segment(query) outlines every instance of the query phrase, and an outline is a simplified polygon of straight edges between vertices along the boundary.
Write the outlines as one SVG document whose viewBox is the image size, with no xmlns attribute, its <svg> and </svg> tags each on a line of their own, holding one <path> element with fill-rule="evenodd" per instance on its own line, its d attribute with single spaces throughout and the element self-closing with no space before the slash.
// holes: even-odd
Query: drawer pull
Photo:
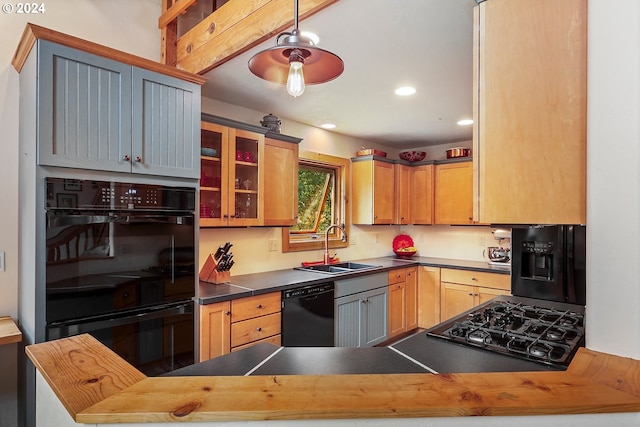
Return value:
<svg viewBox="0 0 640 427">
<path fill-rule="evenodd" d="M 472 277 L 471 280 L 473 281 L 477 281 L 477 278 L 476 277 Z"/>
<path fill-rule="evenodd" d="M 262 304 L 259 304 L 255 307 L 258 309 L 259 309 L 263 308 Z"/>
<path fill-rule="evenodd" d="M 260 331 L 261 333 L 262 329 L 261 327 L 257 327 L 256 329 L 259 333 Z"/>
</svg>

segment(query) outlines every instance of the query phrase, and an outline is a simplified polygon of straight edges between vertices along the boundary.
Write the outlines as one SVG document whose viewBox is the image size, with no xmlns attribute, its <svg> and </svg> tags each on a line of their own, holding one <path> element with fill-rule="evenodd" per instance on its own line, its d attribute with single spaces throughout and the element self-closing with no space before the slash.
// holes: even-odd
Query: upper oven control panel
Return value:
<svg viewBox="0 0 640 427">
<path fill-rule="evenodd" d="M 84 210 L 116 210 L 120 211 L 133 210 L 195 211 L 195 189 L 193 188 L 118 182 L 68 179 L 60 178 L 45 178 L 46 209 Z"/>
</svg>

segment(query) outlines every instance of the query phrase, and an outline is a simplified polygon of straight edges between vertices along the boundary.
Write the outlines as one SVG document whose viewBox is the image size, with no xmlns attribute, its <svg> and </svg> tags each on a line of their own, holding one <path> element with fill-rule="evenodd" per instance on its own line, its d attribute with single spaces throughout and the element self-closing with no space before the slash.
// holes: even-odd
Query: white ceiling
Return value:
<svg viewBox="0 0 640 427">
<path fill-rule="evenodd" d="M 301 31 L 313 31 L 321 37 L 318 46 L 339 55 L 345 63 L 345 71 L 340 77 L 328 83 L 309 86 L 299 98 L 289 96 L 284 86 L 265 81 L 253 75 L 246 66 L 249 58 L 259 51 L 276 45 L 275 37 L 207 73 L 208 80 L 203 89 L 204 96 L 228 103 L 274 114 L 284 121 L 288 118 L 314 127 L 329 122 L 338 125 L 334 131 L 398 149 L 419 147 L 470 140 L 472 136 L 471 126 L 458 126 L 456 121 L 472 117 L 472 36 L 474 0 L 341 0 L 298 24 Z M 397 86 L 415 86 L 418 92 L 410 97 L 398 97 L 393 92 Z"/>
</svg>

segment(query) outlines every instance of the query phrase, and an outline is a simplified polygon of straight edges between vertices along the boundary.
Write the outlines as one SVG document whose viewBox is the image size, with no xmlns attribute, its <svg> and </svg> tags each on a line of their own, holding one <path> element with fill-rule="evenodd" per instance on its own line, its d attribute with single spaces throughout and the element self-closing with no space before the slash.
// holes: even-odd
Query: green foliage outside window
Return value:
<svg viewBox="0 0 640 427">
<path fill-rule="evenodd" d="M 299 177 L 298 198 L 298 222 L 296 226 L 291 227 L 290 232 L 298 234 L 309 233 L 323 233 L 333 222 L 333 205 L 335 174 L 334 170 L 314 167 L 307 167 L 300 165 L 298 177 Z"/>
</svg>

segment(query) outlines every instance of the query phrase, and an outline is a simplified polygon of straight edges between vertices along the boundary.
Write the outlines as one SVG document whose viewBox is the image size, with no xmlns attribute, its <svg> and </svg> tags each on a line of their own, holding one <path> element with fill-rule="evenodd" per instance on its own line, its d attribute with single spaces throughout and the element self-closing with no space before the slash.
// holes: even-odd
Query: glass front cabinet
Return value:
<svg viewBox="0 0 640 427">
<path fill-rule="evenodd" d="M 247 130 L 251 125 L 244 125 L 244 129 L 202 120 L 201 125 L 200 219 L 200 227 L 237 227 L 271 225 L 292 225 L 296 222 L 297 208 L 297 168 L 298 138 L 283 136 L 294 141 L 276 141 L 260 132 Z M 279 205 L 274 207 L 267 203 L 268 199 Z M 273 188 L 279 194 L 270 194 L 269 187 Z M 288 192 L 283 190 L 282 183 L 286 183 Z M 286 212 L 286 219 L 282 221 L 282 212 Z M 283 208 L 282 203 L 293 205 Z M 276 167 L 267 163 L 278 163 Z"/>
</svg>

